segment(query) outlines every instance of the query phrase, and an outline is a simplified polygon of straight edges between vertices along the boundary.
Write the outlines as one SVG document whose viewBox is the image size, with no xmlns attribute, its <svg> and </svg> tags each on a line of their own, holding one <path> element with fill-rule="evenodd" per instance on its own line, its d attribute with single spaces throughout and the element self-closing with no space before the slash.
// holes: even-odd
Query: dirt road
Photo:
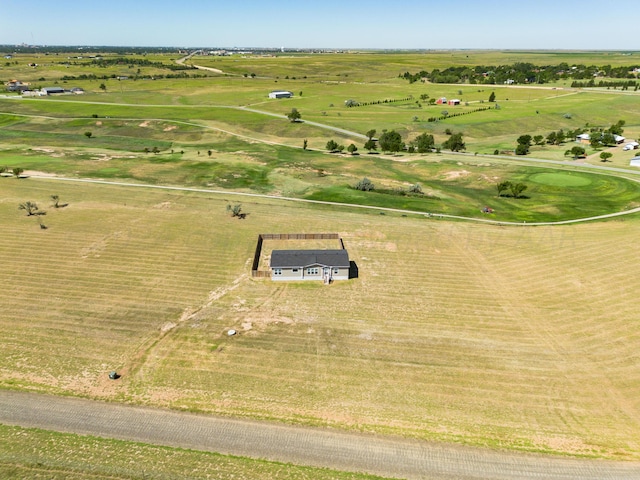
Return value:
<svg viewBox="0 0 640 480">
<path fill-rule="evenodd" d="M 351 471 L 367 472 L 390 477 L 413 479 L 444 479 L 448 480 L 495 479 L 513 480 L 522 479 L 603 480 L 638 480 L 640 476 L 640 463 L 624 463 L 570 459 L 503 452 L 422 442 L 398 438 L 364 435 L 332 430 L 289 426 L 280 424 L 215 417 L 142 407 L 138 407 L 79 399 L 0 390 L 0 423 L 127 440 L 258 458 Z"/>
</svg>

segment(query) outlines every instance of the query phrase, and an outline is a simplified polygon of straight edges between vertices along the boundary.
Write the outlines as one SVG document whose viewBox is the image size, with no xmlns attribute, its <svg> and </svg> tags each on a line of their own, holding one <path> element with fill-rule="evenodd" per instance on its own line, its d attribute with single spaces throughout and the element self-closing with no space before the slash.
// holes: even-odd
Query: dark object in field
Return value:
<svg viewBox="0 0 640 480">
<path fill-rule="evenodd" d="M 109 374 L 109 379 L 114 380 L 116 380 L 120 378 L 122 376 L 115 371 L 111 371 Z"/>
</svg>

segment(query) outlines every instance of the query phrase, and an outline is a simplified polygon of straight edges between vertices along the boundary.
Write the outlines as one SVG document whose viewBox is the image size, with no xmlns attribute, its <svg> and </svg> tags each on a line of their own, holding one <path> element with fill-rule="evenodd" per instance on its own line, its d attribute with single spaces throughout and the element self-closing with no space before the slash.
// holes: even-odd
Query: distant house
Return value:
<svg viewBox="0 0 640 480">
<path fill-rule="evenodd" d="M 452 99 L 448 101 L 448 105 L 459 105 L 461 104 L 461 100 L 459 99 Z"/>
<path fill-rule="evenodd" d="M 5 84 L 5 85 L 8 91 L 15 92 L 21 92 L 25 91 L 29 89 L 29 83 L 24 83 L 20 81 L 16 80 L 12 80 L 6 83 Z"/>
<path fill-rule="evenodd" d="M 343 249 L 335 250 L 272 250 L 270 262 L 271 278 L 276 281 L 309 280 L 320 280 L 328 283 L 334 280 L 345 280 L 349 279 L 350 262 L 347 250 Z"/>
<path fill-rule="evenodd" d="M 48 95 L 61 94 L 65 93 L 65 92 L 64 88 L 60 87 L 45 87 L 41 89 L 41 94 L 44 95 Z"/>
<path fill-rule="evenodd" d="M 640 156 L 636 156 L 630 160 L 630 166 L 640 167 Z"/>
<path fill-rule="evenodd" d="M 614 139 L 617 145 L 618 144 L 622 144 L 626 140 L 625 137 L 618 135 L 614 135 Z"/>
<path fill-rule="evenodd" d="M 576 142 L 581 143 L 589 143 L 590 141 L 590 134 L 586 133 L 584 133 L 576 136 Z"/>
<path fill-rule="evenodd" d="M 640 145 L 639 143 L 635 141 L 631 141 L 623 147 L 623 150 L 626 151 L 637 149 L 640 147 Z"/>
<path fill-rule="evenodd" d="M 447 104 L 447 99 L 446 97 L 442 97 L 436 100 L 436 104 L 441 105 Z"/>
<path fill-rule="evenodd" d="M 293 97 L 293 93 L 289 91 L 273 91 L 269 93 L 269 98 L 276 99 L 285 98 L 289 98 Z"/>
</svg>

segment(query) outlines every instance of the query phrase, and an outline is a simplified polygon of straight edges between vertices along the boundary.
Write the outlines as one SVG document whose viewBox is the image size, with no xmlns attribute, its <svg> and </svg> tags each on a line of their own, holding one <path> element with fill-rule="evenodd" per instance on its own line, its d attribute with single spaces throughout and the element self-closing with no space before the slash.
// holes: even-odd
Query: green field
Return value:
<svg viewBox="0 0 640 480">
<path fill-rule="evenodd" d="M 87 89 L 86 95 L 23 99 L 0 96 L 0 167 L 23 168 L 27 178 L 0 178 L 0 204 L 3 307 L 0 311 L 0 387 L 241 417 L 529 452 L 620 460 L 640 460 L 640 382 L 638 300 L 631 287 L 639 273 L 638 214 L 603 221 L 531 227 L 524 223 L 567 221 L 640 208 L 640 178 L 627 161 L 636 154 L 612 146 L 612 162 L 600 163 L 599 151 L 587 146 L 587 160 L 573 161 L 564 153 L 575 144 L 533 146 L 528 157 L 511 155 L 518 137 L 591 126 L 607 127 L 625 119 L 624 137 L 640 136 L 640 92 L 615 90 L 575 90 L 566 85 L 538 86 L 411 84 L 397 77 L 401 72 L 463 64 L 576 62 L 619 65 L 634 59 L 607 52 L 483 52 L 365 53 L 234 58 L 194 57 L 193 63 L 222 69 L 226 74 L 198 71 L 196 78 L 85 79 L 66 83 Z M 279 283 L 251 277 L 251 263 L 258 234 L 278 232 L 338 232 L 359 270 L 358 278 L 330 285 Z M 81 478 L 87 470 L 106 477 L 116 472 L 100 462 L 68 465 L 56 451 L 78 451 L 78 437 L 1 427 L 2 444 L 21 438 L 14 451 L 0 447 L 0 477 Z M 164 479 L 193 461 L 195 477 L 370 478 L 137 445 L 139 456 L 152 470 L 157 456 L 172 457 L 152 474 Z M 448 138 L 447 129 L 464 134 L 466 153 L 367 153 L 362 136 L 369 130 L 396 129 L 407 143 L 423 132 L 433 134 L 438 146 Z M 61 76 L 97 72 L 123 76 L 138 66 L 112 65 L 98 71 L 83 58 L 63 68 L 51 59 L 33 56 L 0 68 L 0 76 L 38 83 L 65 85 Z M 421 94 L 462 98 L 469 106 L 416 105 Z M 522 198 L 497 195 L 496 183 L 507 180 L 527 185 Z M 358 146 L 358 155 L 326 153 L 329 139 Z M 21 453 L 40 441 L 57 445 L 45 459 Z M 91 439 L 92 451 L 120 452 L 130 445 Z M 411 100 L 347 108 L 343 102 L 407 98 Z M 28 217 L 18 205 L 35 201 L 47 214 Z M 296 94 L 292 99 L 268 100 L 268 91 L 287 88 Z M 500 107 L 475 113 L 494 90 Z M 247 219 L 232 219 L 226 206 L 240 202 Z M 371 193 L 352 188 L 365 176 L 377 186 Z M 442 110 L 471 113 L 429 123 Z M 141 74 L 164 75 L 171 69 L 141 65 Z M 282 117 L 296 107 L 304 122 L 292 123 Z M 226 464 L 217 477 L 204 465 L 212 461 Z M 497 222 L 448 221 L 437 214 Z M 178 55 L 157 55 L 151 59 L 172 65 Z M 64 180 L 123 182 L 130 187 Z M 122 458 L 122 478 L 136 478 Z M 114 368 L 124 376 L 116 383 L 106 377 Z M 161 190 L 162 186 L 207 189 L 203 191 Z M 69 206 L 53 209 L 52 194 Z M 343 205 L 307 203 L 290 199 L 335 202 Z M 23 66 L 28 59 L 42 65 L 36 70 Z M 418 182 L 424 194 L 407 193 Z"/>
<path fill-rule="evenodd" d="M 54 433 L 33 429 L 25 429 L 0 425 L 0 476 L 5 479 L 45 478 L 49 480 L 62 480 L 96 478 L 123 479 L 133 480 L 146 479 L 184 478 L 186 471 L 189 479 L 209 479 L 222 480 L 254 478 L 309 480 L 324 479 L 339 480 L 383 480 L 380 476 L 341 472 L 319 468 L 304 467 L 274 462 L 201 452 L 75 435 Z M 69 453 L 81 450 L 82 455 L 74 456 Z"/>
</svg>

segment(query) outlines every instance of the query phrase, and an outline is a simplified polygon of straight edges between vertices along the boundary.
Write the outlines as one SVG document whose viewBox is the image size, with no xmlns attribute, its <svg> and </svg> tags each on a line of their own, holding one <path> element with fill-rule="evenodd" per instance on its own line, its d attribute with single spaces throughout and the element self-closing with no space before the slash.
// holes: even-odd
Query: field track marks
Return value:
<svg viewBox="0 0 640 480">
<path fill-rule="evenodd" d="M 406 439 L 343 432 L 327 429 L 293 427 L 280 424 L 222 418 L 165 410 L 97 402 L 83 399 L 51 396 L 0 390 L 0 423 L 110 438 L 214 452 L 350 471 L 366 472 L 391 477 L 411 479 L 474 480 L 484 479 L 505 480 L 532 479 L 561 480 L 637 480 L 640 476 L 640 463 L 609 462 L 520 454 L 424 442 Z"/>
<path fill-rule="evenodd" d="M 143 367 L 150 368 L 156 363 L 163 359 L 155 353 L 164 340 L 188 321 L 195 318 L 200 312 L 210 307 L 218 300 L 240 286 L 248 277 L 245 273 L 237 278 L 228 286 L 218 288 L 210 292 L 206 300 L 203 304 L 196 307 L 186 307 L 179 319 L 175 322 L 168 322 L 164 324 L 159 333 L 152 336 L 144 341 L 132 356 L 130 361 L 121 368 L 122 373 L 132 377 L 143 375 Z"/>
</svg>

